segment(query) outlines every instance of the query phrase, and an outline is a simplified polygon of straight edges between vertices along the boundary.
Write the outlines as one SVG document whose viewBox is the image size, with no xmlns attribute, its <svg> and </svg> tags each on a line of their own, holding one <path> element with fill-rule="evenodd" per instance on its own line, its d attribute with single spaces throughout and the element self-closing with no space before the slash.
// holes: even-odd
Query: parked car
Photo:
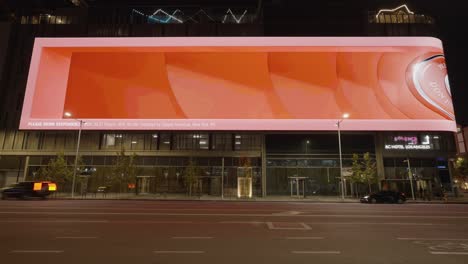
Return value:
<svg viewBox="0 0 468 264">
<path fill-rule="evenodd" d="M 405 202 L 406 201 L 406 197 L 404 193 L 395 191 L 380 191 L 365 196 L 360 199 L 361 203 L 398 203 L 400 204 Z"/>
<path fill-rule="evenodd" d="M 9 187 L 3 188 L 1 191 L 1 199 L 13 198 L 22 199 L 31 198 L 35 197 L 43 199 L 48 198 L 46 197 L 57 190 L 57 186 L 55 183 L 47 181 L 29 181 L 25 182 L 20 182 L 13 185 Z"/>
</svg>

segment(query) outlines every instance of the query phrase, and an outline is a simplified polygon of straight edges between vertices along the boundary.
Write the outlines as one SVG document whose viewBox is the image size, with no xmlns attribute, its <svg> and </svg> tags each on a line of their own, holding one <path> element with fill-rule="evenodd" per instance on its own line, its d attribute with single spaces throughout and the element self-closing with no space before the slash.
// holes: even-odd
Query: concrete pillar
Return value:
<svg viewBox="0 0 468 264">
<path fill-rule="evenodd" d="M 26 181 L 26 178 L 28 174 L 29 164 L 30 156 L 26 156 L 25 158 L 24 169 L 23 177 L 23 181 Z"/>
<path fill-rule="evenodd" d="M 262 134 L 262 141 L 261 160 L 261 166 L 262 188 L 262 197 L 266 197 L 267 193 L 266 188 L 266 180 L 267 182 L 266 175 L 266 149 L 265 134 Z"/>
<path fill-rule="evenodd" d="M 378 187 L 379 185 L 379 190 L 382 188 L 381 183 L 385 178 L 384 166 L 383 157 L 384 140 L 384 136 L 382 132 L 377 132 L 374 136 L 375 152 L 376 163 L 377 171 L 377 175 L 379 182 Z"/>
</svg>

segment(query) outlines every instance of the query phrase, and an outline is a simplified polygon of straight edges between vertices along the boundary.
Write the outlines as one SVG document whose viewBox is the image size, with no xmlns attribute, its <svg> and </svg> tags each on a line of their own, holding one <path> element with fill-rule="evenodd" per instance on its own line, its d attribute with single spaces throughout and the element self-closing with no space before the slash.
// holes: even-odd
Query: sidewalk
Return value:
<svg viewBox="0 0 468 264">
<path fill-rule="evenodd" d="M 309 196 L 304 198 L 300 198 L 287 196 L 272 196 L 262 197 L 242 198 L 238 198 L 234 196 L 226 196 L 224 197 L 211 195 L 193 196 L 190 197 L 183 194 L 142 194 L 136 195 L 133 193 L 110 193 L 106 194 L 98 194 L 76 195 L 73 199 L 80 200 L 146 200 L 165 201 L 163 200 L 172 201 L 170 200 L 179 201 L 234 201 L 257 202 L 305 202 L 328 203 L 358 203 L 360 202 L 358 198 L 354 198 L 348 197 L 343 200 L 337 196 Z M 408 203 L 429 204 L 441 204 L 445 203 L 452 204 L 468 204 L 468 194 L 463 197 L 449 197 L 447 203 L 439 199 L 434 199 L 430 201 L 418 199 L 414 200 L 414 201 L 409 197 L 406 202 Z M 50 197 L 52 199 L 72 199 L 71 194 L 67 193 L 61 193 Z"/>
</svg>

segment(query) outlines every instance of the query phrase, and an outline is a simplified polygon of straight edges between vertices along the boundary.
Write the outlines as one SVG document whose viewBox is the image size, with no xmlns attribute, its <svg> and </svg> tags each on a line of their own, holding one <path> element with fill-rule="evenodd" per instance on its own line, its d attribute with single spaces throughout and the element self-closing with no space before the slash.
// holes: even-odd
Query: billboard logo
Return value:
<svg viewBox="0 0 468 264">
<path fill-rule="evenodd" d="M 451 120 L 455 120 L 453 105 L 445 60 L 445 57 L 441 54 L 426 54 L 419 57 L 411 63 L 407 71 L 407 76 L 408 84 L 413 95 L 426 106 L 434 111 Z"/>
</svg>

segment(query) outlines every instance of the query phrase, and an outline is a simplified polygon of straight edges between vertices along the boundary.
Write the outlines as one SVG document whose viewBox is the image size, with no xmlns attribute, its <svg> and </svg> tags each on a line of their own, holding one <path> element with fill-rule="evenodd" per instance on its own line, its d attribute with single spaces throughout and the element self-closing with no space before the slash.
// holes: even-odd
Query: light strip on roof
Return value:
<svg viewBox="0 0 468 264">
<path fill-rule="evenodd" d="M 376 18 L 383 12 L 393 12 L 402 8 L 405 8 L 408 13 L 410 14 L 414 14 L 415 13 L 411 11 L 406 4 L 404 4 L 400 6 L 393 9 L 383 9 L 379 10 L 379 11 L 376 16 Z"/>
<path fill-rule="evenodd" d="M 236 22 L 238 24 L 239 24 L 247 12 L 247 10 L 244 10 L 244 12 L 239 18 L 238 20 L 232 11 L 231 10 L 231 9 L 228 9 L 226 13 L 222 22 L 222 23 L 226 23 L 225 22 L 227 18 L 227 15 L 230 13 L 233 18 Z"/>
</svg>

